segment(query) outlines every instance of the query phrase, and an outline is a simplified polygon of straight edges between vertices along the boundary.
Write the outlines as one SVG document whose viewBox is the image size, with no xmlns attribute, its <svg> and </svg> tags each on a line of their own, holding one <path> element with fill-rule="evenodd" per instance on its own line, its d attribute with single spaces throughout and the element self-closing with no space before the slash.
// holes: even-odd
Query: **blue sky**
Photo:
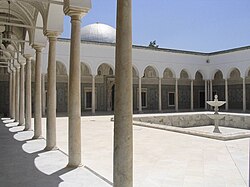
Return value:
<svg viewBox="0 0 250 187">
<path fill-rule="evenodd" d="M 250 45 L 250 0 L 133 0 L 133 44 L 147 46 L 150 41 L 156 40 L 157 44 L 162 48 L 179 49 L 183 50 L 209 52 L 233 48 Z M 116 0 L 92 0 L 92 8 L 88 14 L 82 19 L 82 26 L 97 22 L 105 23 L 113 27 L 116 27 Z M 65 16 L 64 27 L 64 32 L 60 37 L 69 38 L 70 36 L 70 18 Z"/>
</svg>

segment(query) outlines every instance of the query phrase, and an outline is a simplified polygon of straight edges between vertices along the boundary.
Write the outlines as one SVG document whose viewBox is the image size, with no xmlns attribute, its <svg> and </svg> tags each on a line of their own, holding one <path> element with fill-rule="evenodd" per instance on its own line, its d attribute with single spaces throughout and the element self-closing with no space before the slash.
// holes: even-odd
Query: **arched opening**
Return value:
<svg viewBox="0 0 250 187">
<path fill-rule="evenodd" d="M 96 82 L 101 82 L 104 84 L 100 85 L 98 83 L 98 90 L 97 94 L 98 94 L 97 98 L 104 101 L 97 106 L 102 110 L 112 111 L 114 106 L 113 105 L 113 87 L 115 83 L 114 71 L 112 67 L 108 64 L 106 63 L 104 63 L 100 65 L 97 70 Z"/>
<path fill-rule="evenodd" d="M 223 73 L 219 70 L 218 69 L 214 75 L 214 78 L 212 82 L 212 98 L 211 95 L 209 100 L 213 100 L 215 95 L 217 94 L 219 100 L 223 100 L 224 102 L 225 98 L 225 80 L 223 78 Z M 219 108 L 223 109 L 225 108 L 225 105 Z"/>
<path fill-rule="evenodd" d="M 240 76 L 240 71 L 236 68 L 232 69 L 232 70 L 229 75 L 228 84 L 228 103 L 229 109 L 231 109 L 242 110 L 243 102 L 243 81 L 241 77 Z"/>
<path fill-rule="evenodd" d="M 56 61 L 56 88 L 57 104 L 56 102 L 57 107 L 57 109 L 56 107 L 57 112 L 63 113 L 67 112 L 68 104 L 68 78 L 67 71 L 66 67 L 64 63 L 59 61 Z"/>
<path fill-rule="evenodd" d="M 175 77 L 173 72 L 170 68 L 166 68 L 163 73 L 162 84 L 162 109 L 165 110 L 174 110 L 175 108 Z"/>
<path fill-rule="evenodd" d="M 159 97 L 158 90 L 159 92 L 158 79 L 158 72 L 155 67 L 151 66 L 147 66 L 144 71 L 143 77 L 141 79 L 141 98 L 142 108 L 146 110 L 156 110 L 158 109 Z M 137 99 L 138 107 L 139 109 L 139 88 L 138 86 Z"/>
<path fill-rule="evenodd" d="M 189 75 L 187 71 L 183 69 L 180 73 L 180 79 L 178 81 L 178 103 L 179 109 L 188 110 L 191 108 L 191 82 L 189 78 Z"/>
<path fill-rule="evenodd" d="M 202 76 L 201 72 L 197 71 L 195 75 L 193 93 L 194 93 L 193 97 L 194 103 L 194 108 L 197 109 L 205 109 L 205 102 L 206 104 L 205 97 L 205 81 L 203 79 L 203 74 Z"/>
</svg>

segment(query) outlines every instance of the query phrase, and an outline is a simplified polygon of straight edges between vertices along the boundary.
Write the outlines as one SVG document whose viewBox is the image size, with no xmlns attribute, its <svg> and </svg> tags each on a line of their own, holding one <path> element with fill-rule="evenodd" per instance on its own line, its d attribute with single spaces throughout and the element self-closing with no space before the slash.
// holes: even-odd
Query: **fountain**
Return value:
<svg viewBox="0 0 250 187">
<path fill-rule="evenodd" d="M 209 118 L 214 120 L 214 123 L 215 127 L 213 132 L 216 133 L 221 133 L 219 129 L 219 120 L 223 119 L 225 116 L 226 115 L 222 115 L 218 113 L 219 109 L 219 107 L 225 104 L 227 102 L 223 101 L 218 101 L 218 95 L 215 95 L 214 97 L 214 101 L 207 101 L 207 105 L 208 103 L 209 105 L 214 107 L 214 109 L 215 113 L 213 114 L 207 114 L 207 115 Z"/>
</svg>

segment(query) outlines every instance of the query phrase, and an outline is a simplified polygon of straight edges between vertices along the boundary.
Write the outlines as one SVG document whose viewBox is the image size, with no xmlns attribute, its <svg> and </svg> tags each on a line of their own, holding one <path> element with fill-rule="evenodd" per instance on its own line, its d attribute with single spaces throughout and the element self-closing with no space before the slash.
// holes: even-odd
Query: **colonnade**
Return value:
<svg viewBox="0 0 250 187">
<path fill-rule="evenodd" d="M 132 119 L 132 39 L 131 16 L 131 0 L 117 1 L 117 21 L 116 56 L 116 70 L 115 75 L 116 81 L 115 104 L 114 131 L 114 180 L 114 187 L 133 187 L 133 142 Z M 69 126 L 69 158 L 68 167 L 77 167 L 81 165 L 81 128 L 80 85 L 81 81 L 80 76 L 80 33 L 81 19 L 89 10 L 66 7 L 64 9 L 65 14 L 71 17 L 71 33 L 70 56 L 69 89 L 68 88 L 69 100 L 68 106 Z M 25 63 L 21 64 L 21 72 L 19 76 L 19 68 L 12 64 L 10 70 L 10 87 L 11 100 L 10 107 L 10 116 L 17 121 L 21 125 L 25 125 L 25 130 L 31 130 L 31 55 L 25 55 L 26 61 L 26 84 L 24 84 L 24 73 Z M 48 73 L 47 122 L 46 124 L 47 130 L 46 150 L 56 149 L 56 55 L 56 42 L 58 33 L 54 32 L 46 32 L 49 42 Z M 42 116 L 41 81 L 41 53 L 43 46 L 35 45 L 33 47 L 36 52 L 35 77 L 35 100 L 34 123 L 34 138 L 40 138 L 42 134 L 42 127 L 41 120 Z M 212 80 L 209 81 L 205 80 L 205 97 L 213 100 L 212 84 Z M 95 75 L 92 76 L 92 113 L 95 113 Z M 162 86 L 162 78 L 159 78 L 158 86 L 159 96 L 159 111 L 162 111 L 162 100 L 161 96 Z M 178 79 L 176 79 L 175 86 L 175 110 L 178 111 Z M 246 108 L 246 97 L 245 78 L 243 78 L 243 112 Z M 139 78 L 139 111 L 142 111 L 141 86 L 141 78 Z M 193 79 L 191 81 L 191 110 L 193 110 Z M 228 87 L 225 83 L 225 93 L 227 94 Z M 26 96 L 24 103 L 24 94 Z M 24 118 L 24 111 L 25 113 L 25 121 Z"/>
</svg>

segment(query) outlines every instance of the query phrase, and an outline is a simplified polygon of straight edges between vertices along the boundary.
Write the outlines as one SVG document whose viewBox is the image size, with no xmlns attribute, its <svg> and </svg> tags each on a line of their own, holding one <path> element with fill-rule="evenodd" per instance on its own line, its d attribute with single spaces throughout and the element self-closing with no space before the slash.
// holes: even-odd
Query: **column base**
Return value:
<svg viewBox="0 0 250 187">
<path fill-rule="evenodd" d="M 143 111 L 138 111 L 139 114 L 143 114 Z"/>
<path fill-rule="evenodd" d="M 27 128 L 25 127 L 24 131 L 32 131 L 32 129 L 31 128 Z"/>
<path fill-rule="evenodd" d="M 52 151 L 60 149 L 56 146 L 52 147 L 46 146 L 44 150 L 47 151 Z"/>
<path fill-rule="evenodd" d="M 40 135 L 41 136 L 33 136 L 32 138 L 33 140 L 38 139 L 42 139 L 44 138 Z"/>
<path fill-rule="evenodd" d="M 69 164 L 65 167 L 70 168 L 74 168 L 83 167 L 83 164 L 81 163 L 78 165 L 67 163 Z"/>
<path fill-rule="evenodd" d="M 24 126 L 24 124 L 20 124 L 19 122 L 18 126 Z"/>
</svg>

